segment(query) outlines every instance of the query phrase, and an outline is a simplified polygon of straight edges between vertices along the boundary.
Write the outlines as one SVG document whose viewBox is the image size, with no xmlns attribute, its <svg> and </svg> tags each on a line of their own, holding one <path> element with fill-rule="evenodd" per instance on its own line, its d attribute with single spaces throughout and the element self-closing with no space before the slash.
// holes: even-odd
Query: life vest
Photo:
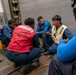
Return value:
<svg viewBox="0 0 76 75">
<path fill-rule="evenodd" d="M 53 26 L 52 31 L 52 38 L 55 44 L 58 44 L 61 39 L 63 38 L 63 34 L 65 30 L 67 27 L 65 25 L 61 25 L 56 31 L 56 26 Z"/>
<path fill-rule="evenodd" d="M 27 25 L 19 25 L 21 26 L 17 26 L 14 30 L 11 41 L 8 46 L 7 49 L 11 51 L 18 52 L 19 53 L 30 52 L 30 48 L 32 48 L 33 47 L 32 40 L 34 36 L 36 33 L 33 28 Z"/>
</svg>

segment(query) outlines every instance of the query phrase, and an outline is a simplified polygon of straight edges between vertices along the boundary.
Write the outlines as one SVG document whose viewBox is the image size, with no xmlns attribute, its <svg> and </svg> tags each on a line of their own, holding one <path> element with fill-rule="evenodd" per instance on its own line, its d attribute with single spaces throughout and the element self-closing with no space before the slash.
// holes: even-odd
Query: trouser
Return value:
<svg viewBox="0 0 76 75">
<path fill-rule="evenodd" d="M 41 45 L 44 49 L 45 47 L 45 33 L 41 34 L 37 34 L 39 35 L 37 36 L 43 40 L 39 42 L 41 42 Z M 45 48 L 45 50 L 46 50 L 46 49 Z"/>
<path fill-rule="evenodd" d="M 74 66 L 74 62 L 76 60 L 73 60 L 73 61 L 64 63 L 59 60 L 56 54 L 51 60 L 49 68 L 49 74 L 47 75 L 76 75 L 76 63 Z"/>
<path fill-rule="evenodd" d="M 11 61 L 15 63 L 22 64 L 26 64 L 32 62 L 38 61 L 38 60 L 41 55 L 41 49 L 39 48 L 32 48 L 29 53 L 20 53 L 8 51 L 6 53 L 6 57 Z"/>
<path fill-rule="evenodd" d="M 42 38 L 42 34 L 38 34 L 38 37 L 41 38 Z"/>
<path fill-rule="evenodd" d="M 52 37 L 48 35 L 44 34 L 43 33 L 43 38 L 45 49 L 48 50 L 48 49 L 53 43 Z"/>
<path fill-rule="evenodd" d="M 4 37 L 1 39 L 2 43 L 5 45 L 5 49 L 7 47 L 10 41 L 8 38 Z"/>
<path fill-rule="evenodd" d="M 43 36 L 44 46 L 45 44 L 45 49 L 51 53 L 53 53 L 57 52 L 57 44 L 54 44 L 53 40 L 51 36 L 47 35 L 44 34 Z"/>
<path fill-rule="evenodd" d="M 53 43 L 48 49 L 49 52 L 52 53 L 56 53 L 57 51 L 57 49 L 58 45 Z"/>
</svg>

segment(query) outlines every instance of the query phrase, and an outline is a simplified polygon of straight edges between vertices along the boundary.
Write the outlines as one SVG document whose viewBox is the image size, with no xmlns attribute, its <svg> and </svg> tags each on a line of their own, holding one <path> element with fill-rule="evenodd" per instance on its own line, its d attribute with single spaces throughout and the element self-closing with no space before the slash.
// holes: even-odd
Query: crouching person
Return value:
<svg viewBox="0 0 76 75">
<path fill-rule="evenodd" d="M 38 62 L 39 60 L 40 55 L 41 57 L 41 49 L 39 47 L 39 43 L 38 36 L 37 36 L 35 31 L 34 30 L 34 24 L 35 26 L 34 19 L 32 18 L 27 18 L 24 23 L 26 24 L 18 26 L 14 29 L 11 41 L 8 46 L 7 49 L 6 57 L 11 61 L 15 63 L 20 65 L 23 64 L 23 65 L 30 64 L 34 62 Z M 21 72 L 27 72 L 25 70 Z"/>
<path fill-rule="evenodd" d="M 2 35 L 1 39 L 2 43 L 5 45 L 5 49 L 7 47 L 12 37 L 12 33 L 15 27 L 16 27 L 15 20 L 11 19 L 9 21 L 8 19 L 8 24 L 5 24 L 2 29 L 1 32 L 2 30 Z"/>
</svg>

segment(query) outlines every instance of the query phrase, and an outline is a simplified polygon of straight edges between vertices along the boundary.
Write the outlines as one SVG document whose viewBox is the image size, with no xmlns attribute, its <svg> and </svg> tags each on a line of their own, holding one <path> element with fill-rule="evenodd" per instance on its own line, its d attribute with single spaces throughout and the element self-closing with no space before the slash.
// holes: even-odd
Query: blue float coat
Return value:
<svg viewBox="0 0 76 75">
<path fill-rule="evenodd" d="M 45 19 L 44 24 L 42 24 L 38 23 L 37 28 L 36 30 L 37 34 L 43 34 L 43 33 L 48 31 L 52 28 L 50 23 L 46 20 Z"/>
<path fill-rule="evenodd" d="M 59 44 L 58 43 L 57 54 L 59 58 L 62 62 L 70 61 L 76 58 L 76 33 L 75 33 L 72 39 L 68 42 L 64 41 L 66 40 L 61 40 Z"/>
</svg>

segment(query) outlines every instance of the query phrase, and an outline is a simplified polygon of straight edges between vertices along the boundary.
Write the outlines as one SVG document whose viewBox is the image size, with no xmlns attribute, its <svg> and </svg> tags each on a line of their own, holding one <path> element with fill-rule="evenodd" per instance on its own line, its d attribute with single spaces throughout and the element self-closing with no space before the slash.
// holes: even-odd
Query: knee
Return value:
<svg viewBox="0 0 76 75">
<path fill-rule="evenodd" d="M 36 48 L 36 52 L 39 54 L 41 54 L 41 49 L 40 48 Z"/>
<path fill-rule="evenodd" d="M 40 55 L 41 53 L 41 49 L 39 47 L 38 52 Z"/>
<path fill-rule="evenodd" d="M 56 53 L 57 52 L 57 48 L 52 46 L 48 48 L 49 53 L 50 52 L 52 52 Z"/>
<path fill-rule="evenodd" d="M 53 51 L 54 51 L 52 47 L 49 47 L 48 50 L 51 54 Z"/>
<path fill-rule="evenodd" d="M 46 38 L 46 34 L 44 32 L 42 35 L 42 38 Z"/>
</svg>

